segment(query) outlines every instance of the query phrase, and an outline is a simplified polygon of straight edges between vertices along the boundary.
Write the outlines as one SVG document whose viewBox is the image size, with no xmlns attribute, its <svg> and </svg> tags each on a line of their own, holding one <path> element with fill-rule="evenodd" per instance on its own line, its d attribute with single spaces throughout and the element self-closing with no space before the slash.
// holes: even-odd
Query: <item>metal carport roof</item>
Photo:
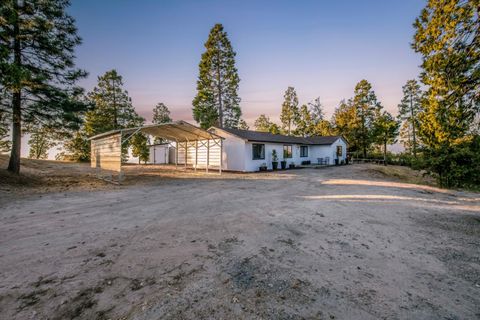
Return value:
<svg viewBox="0 0 480 320">
<path fill-rule="evenodd" d="M 89 140 L 96 140 L 120 133 L 123 135 L 129 135 L 134 133 L 141 132 L 179 142 L 185 142 L 198 140 L 217 139 L 223 139 L 222 137 L 195 126 L 183 120 L 162 124 L 155 124 L 138 127 L 114 130 L 103 133 L 90 137 Z"/>
</svg>

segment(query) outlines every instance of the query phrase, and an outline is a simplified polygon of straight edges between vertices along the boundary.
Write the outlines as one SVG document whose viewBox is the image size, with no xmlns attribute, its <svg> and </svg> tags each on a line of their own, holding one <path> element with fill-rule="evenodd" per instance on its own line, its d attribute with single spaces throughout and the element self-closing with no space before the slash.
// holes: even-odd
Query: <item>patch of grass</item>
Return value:
<svg viewBox="0 0 480 320">
<path fill-rule="evenodd" d="M 414 170 L 410 168 L 402 166 L 398 166 L 390 165 L 386 166 L 380 165 L 370 165 L 370 170 L 374 173 L 380 174 L 386 178 L 390 178 L 401 181 L 406 183 L 426 185 L 433 186 L 437 186 L 435 179 L 422 170 Z"/>
</svg>

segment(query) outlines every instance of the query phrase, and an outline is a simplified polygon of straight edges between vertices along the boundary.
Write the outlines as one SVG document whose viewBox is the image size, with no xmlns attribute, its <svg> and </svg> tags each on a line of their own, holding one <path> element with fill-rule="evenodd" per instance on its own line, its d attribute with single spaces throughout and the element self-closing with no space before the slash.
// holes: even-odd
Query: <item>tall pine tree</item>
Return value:
<svg viewBox="0 0 480 320">
<path fill-rule="evenodd" d="M 154 107 L 153 112 L 152 123 L 156 124 L 160 124 L 167 123 L 171 122 L 172 120 L 170 116 L 170 111 L 166 105 L 165 104 L 160 102 Z M 154 139 L 154 143 L 157 144 L 163 143 L 164 141 L 163 139 L 159 137 L 155 137 Z"/>
<path fill-rule="evenodd" d="M 294 129 L 295 129 L 295 125 L 298 120 L 299 115 L 298 104 L 298 99 L 297 94 L 294 87 L 288 87 L 284 95 L 284 101 L 282 104 L 282 110 L 280 115 L 280 119 L 282 124 L 282 129 L 287 135 L 291 135 Z"/>
<path fill-rule="evenodd" d="M 378 102 L 375 94 L 370 83 L 366 80 L 361 80 L 355 87 L 353 100 L 353 106 L 355 109 L 356 119 L 355 131 L 355 135 L 359 148 L 362 152 L 364 157 L 367 158 L 367 151 L 375 139 L 375 133 L 374 128 L 376 117 L 379 113 L 381 106 Z"/>
<path fill-rule="evenodd" d="M 414 24 L 416 31 L 412 48 L 422 55 L 422 69 L 421 80 L 426 87 L 425 99 L 421 100 L 423 109 L 419 116 L 420 123 L 419 134 L 426 149 L 427 163 L 431 170 L 436 173 L 442 186 L 480 185 L 480 156 L 480 146 L 476 119 L 480 114 L 480 8 L 478 0 L 429 0 Z"/>
<path fill-rule="evenodd" d="M 239 81 L 240 81 L 237 70 L 235 66 L 235 53 L 227 36 L 221 24 L 216 24 L 211 30 L 205 46 L 206 51 L 202 55 L 199 67 L 199 76 L 197 82 L 197 94 L 193 101 L 193 116 L 203 129 L 215 125 L 219 127 L 237 128 L 241 117 L 240 99 L 238 95 Z"/>
<path fill-rule="evenodd" d="M 304 137 L 310 136 L 314 134 L 315 130 L 315 123 L 311 113 L 307 106 L 308 105 L 302 105 L 300 108 L 297 118 L 296 125 L 296 129 L 295 131 L 296 135 Z"/>
<path fill-rule="evenodd" d="M 403 87 L 403 97 L 400 104 L 398 105 L 399 115 L 399 119 L 405 123 L 402 133 L 408 135 L 408 139 L 411 143 L 411 147 L 413 154 L 416 159 L 417 155 L 417 135 L 419 123 L 418 116 L 422 110 L 421 103 L 421 97 L 422 93 L 419 85 L 416 80 L 409 80 Z M 407 137 L 403 137 L 404 141 Z"/>
<path fill-rule="evenodd" d="M 145 120 L 137 114 L 133 106 L 127 91 L 123 87 L 123 82 L 122 77 L 114 69 L 99 77 L 97 86 L 88 94 L 88 98 L 93 105 L 93 109 L 87 112 L 85 120 L 85 131 L 88 136 L 91 136 L 113 130 L 141 126 Z"/>
<path fill-rule="evenodd" d="M 160 124 L 167 123 L 171 122 L 172 120 L 170 116 L 170 111 L 167 106 L 163 103 L 159 102 L 154 108 L 153 111 L 152 123 L 156 124 Z"/>
<path fill-rule="evenodd" d="M 2 0 L 0 8 L 0 37 L 1 41 L 0 58 L 0 82 L 1 94 L 11 101 L 10 108 L 10 113 L 12 117 L 12 146 L 8 170 L 18 174 L 20 170 L 20 158 L 22 127 L 22 123 L 48 123 L 49 126 L 63 128 L 67 127 L 74 128 L 80 125 L 79 114 L 86 109 L 85 105 L 75 98 L 83 91 L 74 84 L 80 78 L 86 76 L 86 72 L 74 68 L 74 48 L 82 42 L 77 35 L 74 19 L 65 12 L 71 2 L 67 0 Z"/>
<path fill-rule="evenodd" d="M 387 145 L 395 143 L 398 135 L 399 123 L 391 114 L 384 110 L 376 119 L 374 128 L 375 132 L 376 142 L 383 147 L 383 152 L 384 164 L 387 165 L 386 157 L 387 159 Z"/>
<path fill-rule="evenodd" d="M 335 133 L 341 135 L 345 137 L 349 143 L 349 151 L 358 153 L 360 147 L 359 142 L 356 137 L 356 133 L 358 130 L 358 125 L 356 109 L 353 104 L 353 102 L 351 99 L 346 101 L 342 100 L 337 108 L 336 108 L 332 117 L 332 124 L 334 128 Z"/>
</svg>

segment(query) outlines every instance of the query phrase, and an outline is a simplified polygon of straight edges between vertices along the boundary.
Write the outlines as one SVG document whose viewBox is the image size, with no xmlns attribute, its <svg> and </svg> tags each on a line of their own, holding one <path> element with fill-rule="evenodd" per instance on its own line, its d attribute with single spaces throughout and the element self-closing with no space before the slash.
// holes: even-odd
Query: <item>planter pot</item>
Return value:
<svg viewBox="0 0 480 320">
<path fill-rule="evenodd" d="M 335 159 L 335 165 L 339 165 L 339 159 Z"/>
<path fill-rule="evenodd" d="M 277 170 L 278 166 L 278 162 L 272 162 L 272 168 L 273 170 Z"/>
<path fill-rule="evenodd" d="M 294 169 L 295 167 L 295 165 L 293 164 L 289 164 L 289 169 Z"/>
<path fill-rule="evenodd" d="M 287 165 L 286 161 L 281 161 L 281 168 L 282 170 L 286 169 L 286 163 Z"/>
<path fill-rule="evenodd" d="M 260 168 L 259 166 L 259 171 L 267 171 L 267 167 L 265 166 L 261 166 Z"/>
</svg>

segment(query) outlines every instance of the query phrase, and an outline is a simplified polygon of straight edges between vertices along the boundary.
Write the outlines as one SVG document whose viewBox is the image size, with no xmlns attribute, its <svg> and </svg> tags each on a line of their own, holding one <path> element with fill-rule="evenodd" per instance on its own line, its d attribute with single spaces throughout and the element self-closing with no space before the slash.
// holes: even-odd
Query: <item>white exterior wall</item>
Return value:
<svg viewBox="0 0 480 320">
<path fill-rule="evenodd" d="M 312 146 L 312 151 L 311 158 L 312 164 L 318 163 L 318 158 L 324 158 L 329 157 L 329 164 L 334 164 L 337 157 L 336 152 L 337 146 L 342 146 L 342 156 L 338 157 L 340 163 L 341 161 L 346 159 L 347 145 L 343 139 L 340 138 L 330 145 Z"/>
<path fill-rule="evenodd" d="M 178 165 L 184 165 L 187 159 L 187 165 L 195 167 L 195 162 L 197 162 L 197 168 L 205 168 L 207 164 L 207 153 L 209 153 L 208 160 L 209 164 L 209 168 L 216 169 L 214 168 L 219 168 L 220 160 L 220 139 L 213 139 L 209 140 L 200 140 L 197 142 L 194 141 L 186 143 L 184 142 L 179 142 L 178 157 Z M 172 143 L 174 152 L 177 147 L 177 143 L 174 142 Z M 187 154 L 185 157 L 185 143 L 187 146 Z M 175 156 L 173 156 L 173 163 L 175 163 Z M 209 143 L 209 148 L 207 148 L 207 143 Z M 198 144 L 198 149 L 196 152 L 196 147 Z M 206 151 L 209 149 L 209 152 Z"/>
<path fill-rule="evenodd" d="M 277 152 L 278 162 L 278 168 L 282 167 L 279 162 L 283 160 L 283 145 L 292 145 L 292 158 L 285 159 L 287 162 L 287 167 L 292 162 L 296 165 L 301 165 L 302 161 L 311 161 L 312 165 L 318 162 L 317 158 L 321 158 L 330 157 L 330 164 L 334 164 L 334 160 L 336 156 L 336 149 L 337 145 L 342 145 L 343 150 L 341 160 L 345 160 L 346 156 L 346 143 L 341 137 L 331 145 L 308 145 L 308 157 L 300 157 L 300 144 L 269 143 L 267 142 L 250 142 L 236 136 L 220 129 L 216 129 L 215 133 L 223 137 L 223 150 L 222 154 L 223 160 L 223 170 L 248 172 L 259 171 L 259 167 L 265 163 L 268 169 L 272 170 L 272 152 L 275 148 Z M 253 151 L 252 144 L 265 144 L 265 159 L 253 160 Z"/>
<path fill-rule="evenodd" d="M 150 152 L 149 155 L 149 163 L 152 164 L 165 164 L 169 163 L 169 147 L 168 143 L 163 145 L 153 145 L 149 147 Z"/>
<path fill-rule="evenodd" d="M 246 142 L 245 145 L 245 171 L 258 171 L 260 166 L 264 163 L 266 164 L 268 169 L 272 169 L 272 151 L 276 149 L 279 165 L 278 163 L 278 168 L 281 168 L 280 161 L 287 160 L 287 166 L 292 162 L 299 166 L 302 161 L 311 159 L 308 157 L 300 157 L 300 145 L 296 144 L 292 144 L 292 158 L 283 159 L 283 146 L 288 144 L 256 142 Z M 259 160 L 253 160 L 253 149 L 252 144 L 265 144 L 265 159 Z M 309 154 L 310 156 L 310 149 Z"/>
</svg>

